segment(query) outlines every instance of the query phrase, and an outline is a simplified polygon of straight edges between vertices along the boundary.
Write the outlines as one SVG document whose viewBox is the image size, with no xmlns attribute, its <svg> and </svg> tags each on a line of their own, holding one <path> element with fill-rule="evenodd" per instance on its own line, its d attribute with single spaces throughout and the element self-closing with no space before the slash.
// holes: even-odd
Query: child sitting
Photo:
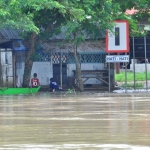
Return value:
<svg viewBox="0 0 150 150">
<path fill-rule="evenodd" d="M 50 78 L 50 88 L 52 92 L 57 91 L 59 91 L 59 87 L 56 82 L 55 82 L 53 78 Z"/>
<path fill-rule="evenodd" d="M 35 73 L 34 72 L 33 77 L 31 80 L 31 87 L 33 88 L 37 88 L 40 84 L 39 79 L 37 77 L 37 73 Z"/>
</svg>

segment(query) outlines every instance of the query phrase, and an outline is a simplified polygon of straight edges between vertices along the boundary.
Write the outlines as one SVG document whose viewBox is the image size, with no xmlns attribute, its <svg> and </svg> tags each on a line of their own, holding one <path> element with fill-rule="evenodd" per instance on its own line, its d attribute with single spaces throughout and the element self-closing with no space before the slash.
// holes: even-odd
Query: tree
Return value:
<svg viewBox="0 0 150 150">
<path fill-rule="evenodd" d="M 35 52 L 35 45 L 37 40 L 41 40 L 40 39 L 39 37 L 44 33 L 41 32 L 41 28 L 45 28 L 45 32 L 48 31 L 58 24 L 57 17 L 65 14 L 67 9 L 65 7 L 65 0 L 63 0 L 60 2 L 56 0 L 25 0 L 27 1 L 21 0 L 17 0 L 19 1 L 13 0 L 7 0 L 9 1 L 4 0 L 0 0 L 0 20 L 1 22 L 0 27 L 3 28 L 10 28 L 22 30 L 22 33 L 23 37 L 27 37 L 29 42 L 29 49 L 27 53 L 25 63 L 25 67 L 23 81 L 23 87 L 27 87 L 29 83 L 30 77 L 33 61 L 32 57 Z M 46 17 L 49 16 L 49 18 Z"/>
<path fill-rule="evenodd" d="M 74 4 L 72 0 L 69 4 L 69 5 L 73 5 L 74 10 L 78 9 L 82 9 L 83 12 L 81 19 L 76 19 L 73 14 L 71 17 L 70 15 L 65 17 L 67 17 L 66 21 L 64 25 L 66 28 L 67 41 L 69 40 L 74 46 L 74 53 L 76 64 L 76 73 L 78 84 L 80 91 L 84 91 L 81 75 L 81 69 L 79 64 L 78 51 L 77 52 L 78 47 L 83 41 L 88 40 L 97 40 L 101 39 L 105 37 L 105 32 L 107 29 L 111 29 L 114 25 L 114 20 L 118 19 L 122 19 L 125 18 L 125 15 L 121 8 L 122 8 L 122 2 L 118 1 L 102 0 L 103 1 L 93 0 L 85 0 L 87 1 L 81 0 L 83 1 L 78 1 Z"/>
<path fill-rule="evenodd" d="M 25 67 L 23 81 L 23 85 L 24 87 L 28 86 L 29 81 L 33 62 L 33 59 L 31 59 L 31 56 L 33 56 L 35 52 L 35 47 L 36 43 L 40 43 L 43 39 L 49 39 L 53 32 L 54 30 L 56 34 L 56 32 L 60 31 L 61 25 L 65 20 L 66 22 L 66 16 L 67 14 L 72 15 L 74 15 L 75 12 L 77 16 L 74 18 L 82 20 L 80 19 L 76 12 L 72 11 L 72 7 L 66 4 L 69 2 L 65 1 L 65 0 L 60 2 L 54 1 L 54 0 L 50 2 L 47 0 L 43 1 L 39 1 L 39 3 L 36 3 L 36 7 L 31 3 L 33 5 L 29 5 L 29 8 L 25 8 L 24 11 L 27 15 L 29 13 L 33 15 L 33 20 L 36 25 L 40 30 L 40 31 L 38 34 L 34 32 L 30 33 L 29 32 L 30 39 L 29 46 L 29 50 L 26 57 L 25 63 Z M 80 9 L 79 8 L 78 13 L 81 17 L 81 15 L 83 11 Z"/>
</svg>

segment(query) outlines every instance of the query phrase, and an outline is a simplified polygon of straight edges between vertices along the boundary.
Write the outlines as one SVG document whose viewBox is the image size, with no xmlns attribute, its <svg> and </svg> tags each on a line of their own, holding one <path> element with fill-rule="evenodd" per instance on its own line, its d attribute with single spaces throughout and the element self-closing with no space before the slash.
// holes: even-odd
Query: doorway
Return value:
<svg viewBox="0 0 150 150">
<path fill-rule="evenodd" d="M 60 84 L 60 74 L 61 76 L 60 71 L 60 64 L 53 64 L 53 77 L 55 81 L 56 81 L 59 86 Z M 62 85 L 67 85 L 67 65 L 66 64 L 62 64 Z"/>
</svg>

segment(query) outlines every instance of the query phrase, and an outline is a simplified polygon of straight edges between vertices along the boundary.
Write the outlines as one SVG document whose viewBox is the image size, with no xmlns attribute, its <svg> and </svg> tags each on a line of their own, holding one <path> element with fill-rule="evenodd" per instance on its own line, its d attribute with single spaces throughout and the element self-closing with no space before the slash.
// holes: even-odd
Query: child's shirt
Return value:
<svg viewBox="0 0 150 150">
<path fill-rule="evenodd" d="M 32 78 L 31 81 L 31 86 L 34 87 L 38 87 L 40 83 L 38 78 Z"/>
</svg>

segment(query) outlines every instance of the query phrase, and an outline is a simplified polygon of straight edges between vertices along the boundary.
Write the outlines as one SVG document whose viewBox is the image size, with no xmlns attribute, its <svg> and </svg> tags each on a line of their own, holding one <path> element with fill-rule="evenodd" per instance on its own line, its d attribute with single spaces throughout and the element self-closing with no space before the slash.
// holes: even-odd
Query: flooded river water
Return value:
<svg viewBox="0 0 150 150">
<path fill-rule="evenodd" d="M 87 92 L 80 94 L 66 94 L 68 95 L 53 93 L 39 92 L 39 94 L 27 96 L 0 96 L 0 149 L 27 150 L 72 150 L 70 149 L 79 150 L 83 149 L 86 150 L 150 150 L 150 93 L 125 94 L 93 93 Z"/>
</svg>

